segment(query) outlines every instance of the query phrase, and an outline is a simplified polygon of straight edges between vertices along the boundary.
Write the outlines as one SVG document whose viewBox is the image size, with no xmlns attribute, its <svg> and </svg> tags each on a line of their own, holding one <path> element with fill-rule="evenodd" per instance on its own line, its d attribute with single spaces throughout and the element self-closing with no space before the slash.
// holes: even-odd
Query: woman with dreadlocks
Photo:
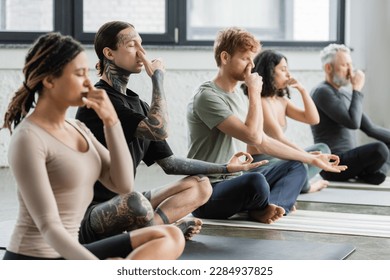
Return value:
<svg viewBox="0 0 390 280">
<path fill-rule="evenodd" d="M 27 54 L 23 71 L 25 80 L 12 99 L 5 115 L 3 128 L 8 128 L 12 134 L 8 155 L 9 163 L 16 180 L 18 188 L 19 213 L 10 243 L 3 259 L 99 259 L 116 258 L 139 259 L 177 259 L 184 249 L 184 237 L 177 227 L 166 225 L 148 227 L 121 234 L 92 243 L 83 245 L 78 242 L 78 230 L 85 211 L 93 196 L 93 186 L 96 180 L 100 180 L 111 190 L 122 195 L 133 190 L 134 178 L 128 167 L 133 161 L 127 147 L 120 123 L 116 113 L 104 90 L 94 88 L 88 77 L 88 66 L 87 57 L 81 44 L 70 37 L 55 33 L 48 33 L 37 40 Z M 66 111 L 71 106 L 86 106 L 95 110 L 104 124 L 105 133 L 108 149 L 101 145 L 84 125 L 80 121 L 66 119 Z M 36 103 L 34 97 L 38 95 Z M 145 207 L 152 207 L 146 203 Z M 34 110 L 29 112 L 34 105 Z"/>
</svg>

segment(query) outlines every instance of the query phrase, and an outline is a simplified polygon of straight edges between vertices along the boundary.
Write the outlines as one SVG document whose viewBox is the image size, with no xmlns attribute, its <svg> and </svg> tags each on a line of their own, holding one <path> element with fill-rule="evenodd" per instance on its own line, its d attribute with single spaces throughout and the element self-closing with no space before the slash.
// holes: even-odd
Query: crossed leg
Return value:
<svg viewBox="0 0 390 280">
<path fill-rule="evenodd" d="M 184 235 L 187 240 L 192 238 L 192 236 L 200 232 L 202 225 L 202 220 L 195 218 L 182 218 L 184 217 L 202 205 L 207 202 L 212 192 L 212 189 L 208 178 L 203 176 L 188 176 L 172 184 L 152 190 L 150 194 L 150 199 L 153 209 L 155 209 L 154 221 L 156 225 L 163 224 L 175 224 L 182 230 Z"/>
<path fill-rule="evenodd" d="M 191 239 L 192 236 L 200 232 L 202 225 L 202 220 L 195 218 L 183 218 L 207 201 L 212 192 L 210 183 L 207 177 L 197 176 L 189 176 L 171 184 L 151 191 L 148 199 L 139 192 L 134 192 L 124 195 L 118 195 L 106 202 L 95 205 L 86 216 L 82 223 L 82 228 L 81 232 L 87 232 L 88 234 L 83 234 L 80 241 L 87 243 L 95 241 L 107 237 L 119 234 L 125 231 L 129 231 L 154 225 L 173 224 L 181 229 L 186 239 Z"/>
<path fill-rule="evenodd" d="M 127 257 L 126 259 L 149 260 L 163 260 L 161 259 L 172 260 L 177 259 L 183 252 L 185 244 L 184 239 L 179 229 L 169 225 L 162 225 L 153 227 L 138 229 L 130 233 L 131 243 L 134 249 Z"/>
</svg>

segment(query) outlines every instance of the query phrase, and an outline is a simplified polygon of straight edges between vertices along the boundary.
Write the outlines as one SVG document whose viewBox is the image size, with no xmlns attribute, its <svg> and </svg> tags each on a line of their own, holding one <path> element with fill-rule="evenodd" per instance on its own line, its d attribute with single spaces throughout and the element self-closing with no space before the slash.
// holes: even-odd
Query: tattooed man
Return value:
<svg viewBox="0 0 390 280">
<path fill-rule="evenodd" d="M 246 153 L 238 153 L 226 164 L 215 164 L 202 161 L 176 157 L 165 140 L 167 136 L 167 109 L 163 86 L 164 68 L 162 61 L 158 59 L 151 61 L 147 59 L 145 51 L 141 45 L 142 41 L 134 26 L 125 22 L 115 21 L 104 24 L 96 34 L 94 45 L 99 61 L 96 67 L 102 79 L 94 86 L 106 90 L 116 110 L 122 125 L 128 146 L 133 158 L 135 169 L 142 160 L 149 166 L 156 163 L 168 174 L 183 175 L 190 175 L 178 181 L 166 186 L 142 193 L 134 192 L 124 196 L 117 196 L 104 187 L 100 182 L 96 182 L 95 187 L 94 199 L 85 216 L 80 231 L 80 237 L 84 243 L 126 231 L 155 224 L 169 224 L 174 223 L 181 228 L 187 240 L 201 230 L 202 220 L 195 218 L 183 218 L 203 204 L 207 202 L 212 192 L 210 183 L 207 177 L 199 174 L 228 173 L 252 169 L 259 164 L 252 164 L 250 160 L 242 162 L 238 159 L 243 155 L 251 157 Z M 151 78 L 153 87 L 152 92 L 152 98 L 150 106 L 145 102 L 134 92 L 127 88 L 130 75 L 140 73 L 143 67 Z M 94 111 L 82 106 L 78 111 L 76 117 L 85 123 L 101 143 L 106 144 L 103 135 L 103 125 Z"/>
</svg>

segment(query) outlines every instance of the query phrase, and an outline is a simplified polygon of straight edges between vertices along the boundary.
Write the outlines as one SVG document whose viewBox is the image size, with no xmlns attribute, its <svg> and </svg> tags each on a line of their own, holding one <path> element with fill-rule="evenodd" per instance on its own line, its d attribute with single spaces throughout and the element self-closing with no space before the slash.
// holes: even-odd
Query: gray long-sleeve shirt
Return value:
<svg viewBox="0 0 390 280">
<path fill-rule="evenodd" d="M 320 118 L 320 123 L 311 127 L 315 143 L 326 143 L 330 148 L 333 153 L 338 154 L 346 151 L 355 148 L 357 144 L 356 139 L 356 131 L 361 128 L 362 120 L 364 120 L 365 128 L 368 131 L 369 118 L 363 114 L 363 94 L 357 91 L 353 91 L 352 94 L 342 89 L 338 90 L 333 87 L 328 83 L 324 81 L 311 91 L 311 95 L 315 104 L 316 104 Z"/>
</svg>

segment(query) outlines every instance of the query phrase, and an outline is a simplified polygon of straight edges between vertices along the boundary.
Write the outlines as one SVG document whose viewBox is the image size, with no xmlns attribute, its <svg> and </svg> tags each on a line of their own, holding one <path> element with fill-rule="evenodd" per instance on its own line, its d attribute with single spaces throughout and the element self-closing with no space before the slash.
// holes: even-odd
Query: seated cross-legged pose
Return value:
<svg viewBox="0 0 390 280">
<path fill-rule="evenodd" d="M 263 113 L 261 103 L 262 78 L 256 73 L 250 73 L 254 66 L 253 59 L 260 50 L 260 43 L 248 31 L 233 27 L 220 31 L 214 44 L 214 56 L 219 69 L 215 78 L 200 85 L 188 104 L 187 111 L 187 119 L 190 143 L 188 157 L 203 160 L 219 163 L 225 162 L 233 154 L 238 150 L 246 149 L 246 145 L 254 145 L 262 153 L 293 160 L 280 162 L 258 172 L 227 176 L 218 174 L 209 177 L 213 187 L 213 192 L 208 202 L 194 211 L 194 215 L 201 218 L 227 218 L 239 212 L 247 211 L 250 217 L 258 222 L 269 223 L 275 221 L 295 209 L 296 199 L 305 183 L 307 176 L 307 172 L 302 162 L 313 164 L 323 169 L 335 172 L 339 172 L 345 168 L 337 165 L 337 156 L 325 154 L 312 154 L 296 150 L 266 135 L 263 130 Z M 239 89 L 238 82 L 245 82 L 248 88 L 248 97 Z"/>
<path fill-rule="evenodd" d="M 182 233 L 177 227 L 169 225 L 154 226 L 123 233 L 89 244 L 81 244 L 78 240 L 78 231 L 85 212 L 93 197 L 93 185 L 97 179 L 101 181 L 111 190 L 120 194 L 130 193 L 134 186 L 131 155 L 128 151 L 120 122 L 105 91 L 92 86 L 88 77 L 88 69 L 87 56 L 80 43 L 68 36 L 63 36 L 58 33 L 49 33 L 40 37 L 28 52 L 23 71 L 25 80 L 11 101 L 5 115 L 3 128 L 8 128 L 11 132 L 14 125 L 9 151 L 9 163 L 16 180 L 18 189 L 19 213 L 11 239 L 3 258 L 7 260 L 57 259 L 116 259 L 120 258 L 133 259 L 177 259 L 183 251 L 185 242 Z M 84 106 L 92 108 L 103 122 L 108 149 L 101 145 L 81 121 L 66 119 L 66 113 L 69 106 Z M 28 113 L 35 103 L 35 108 L 32 113 Z M 36 103 L 34 95 L 38 95 Z"/>
<path fill-rule="evenodd" d="M 287 59 L 282 53 L 272 50 L 264 50 L 254 58 L 255 67 L 252 71 L 256 72 L 263 77 L 263 88 L 261 92 L 261 97 L 264 116 L 264 132 L 269 136 L 299 151 L 305 152 L 306 151 L 314 153 L 318 152 L 325 153 L 330 153 L 329 147 L 323 143 L 318 143 L 304 149 L 287 138 L 285 134 L 287 127 L 287 117 L 297 121 L 313 125 L 319 123 L 319 116 L 315 105 L 309 94 L 299 81 L 290 75 L 288 68 Z M 309 181 L 322 170 L 314 165 L 305 165 L 308 170 L 308 176 L 307 181 L 301 191 L 303 193 L 319 191 L 327 186 L 329 182 L 321 179 L 314 182 Z M 248 146 L 248 153 L 249 151 L 256 162 L 265 159 L 269 160 L 269 166 L 279 161 L 280 159 L 264 154 L 256 154 L 256 149 L 252 146 Z M 300 93 L 303 103 L 303 109 L 296 106 L 290 99 L 290 92 L 289 87 L 295 88 Z M 244 84 L 244 92 L 247 92 Z"/>
<path fill-rule="evenodd" d="M 315 143 L 326 143 L 333 153 L 339 154 L 341 164 L 349 165 L 348 171 L 338 174 L 330 173 L 323 170 L 320 174 L 324 179 L 332 181 L 345 181 L 351 179 L 357 179 L 369 184 L 378 185 L 385 181 L 390 165 L 390 130 L 379 126 L 373 123 L 367 114 L 363 112 L 363 95 L 362 91 L 365 81 L 364 73 L 360 70 L 354 70 L 349 48 L 344 45 L 330 44 L 322 50 L 321 55 L 322 64 L 326 79 L 313 89 L 311 94 L 319 113 L 321 122 L 311 127 Z M 359 130 L 378 141 L 358 146 L 357 141 L 357 134 Z M 347 90 L 346 86 L 350 86 L 351 90 Z"/>
<path fill-rule="evenodd" d="M 165 186 L 147 191 L 142 195 L 136 192 L 120 196 L 110 191 L 100 182 L 95 183 L 95 195 L 82 223 L 80 231 L 80 241 L 88 242 L 122 232 L 155 224 L 169 224 L 174 223 L 181 228 L 187 240 L 200 231 L 202 223 L 198 218 L 183 218 L 207 201 L 211 193 L 211 187 L 208 178 L 201 174 L 218 173 L 227 173 L 250 169 L 259 165 L 239 161 L 239 154 L 223 164 L 217 164 L 189 159 L 175 156 L 166 140 L 167 134 L 167 108 L 164 90 L 164 66 L 161 59 L 149 60 L 143 47 L 141 38 L 131 23 L 117 21 L 104 23 L 96 34 L 94 45 L 98 60 L 97 68 L 101 77 L 95 86 L 106 91 L 120 119 L 127 144 L 134 161 L 134 174 L 139 163 L 143 161 L 149 166 L 156 163 L 168 174 L 181 175 L 190 175 L 178 181 L 169 184 Z M 131 74 L 137 74 L 141 72 L 144 67 L 152 82 L 152 100 L 150 106 L 133 91 L 127 88 Z M 77 111 L 76 118 L 84 122 L 103 145 L 107 144 L 104 137 L 102 122 L 94 110 L 81 106 Z M 144 208 L 146 199 L 150 201 L 153 209 Z M 129 172 L 133 172 L 133 166 L 128 166 Z"/>
</svg>

